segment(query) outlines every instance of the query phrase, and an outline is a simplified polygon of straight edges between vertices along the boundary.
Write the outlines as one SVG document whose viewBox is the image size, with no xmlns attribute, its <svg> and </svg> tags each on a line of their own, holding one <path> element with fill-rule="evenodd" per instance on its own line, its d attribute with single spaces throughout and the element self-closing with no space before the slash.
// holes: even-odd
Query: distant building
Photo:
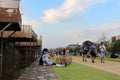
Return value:
<svg viewBox="0 0 120 80">
<path fill-rule="evenodd" d="M 116 40 L 120 40 L 120 35 L 118 36 L 116 36 Z"/>
<path fill-rule="evenodd" d="M 118 36 L 113 36 L 112 38 L 112 42 L 115 42 L 116 40 L 120 40 L 120 35 Z"/>
</svg>

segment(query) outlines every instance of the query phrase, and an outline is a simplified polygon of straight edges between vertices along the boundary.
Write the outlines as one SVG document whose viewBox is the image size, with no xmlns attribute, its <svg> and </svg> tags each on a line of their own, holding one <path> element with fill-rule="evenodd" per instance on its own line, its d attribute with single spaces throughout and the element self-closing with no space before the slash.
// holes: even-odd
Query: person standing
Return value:
<svg viewBox="0 0 120 80">
<path fill-rule="evenodd" d="M 87 54 L 89 50 L 88 46 L 85 45 L 81 48 L 83 48 L 83 61 L 87 62 Z"/>
<path fill-rule="evenodd" d="M 104 42 L 101 42 L 101 43 L 99 47 L 100 51 L 101 63 L 104 63 L 105 62 L 106 54 L 105 56 L 106 52 L 106 48 L 104 44 Z"/>
<path fill-rule="evenodd" d="M 92 57 L 92 63 L 95 63 L 95 61 L 94 61 L 96 57 L 97 49 L 94 43 L 92 43 L 92 45 L 90 47 L 90 54 Z"/>
<path fill-rule="evenodd" d="M 67 49 L 66 48 L 65 54 L 68 55 L 70 54 L 69 50 Z"/>
</svg>

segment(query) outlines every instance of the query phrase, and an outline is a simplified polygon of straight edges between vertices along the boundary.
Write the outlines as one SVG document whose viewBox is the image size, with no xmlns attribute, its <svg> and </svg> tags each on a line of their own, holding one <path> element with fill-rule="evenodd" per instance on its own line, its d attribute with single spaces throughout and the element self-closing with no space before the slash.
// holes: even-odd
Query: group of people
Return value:
<svg viewBox="0 0 120 80">
<path fill-rule="evenodd" d="M 104 63 L 105 62 L 106 52 L 106 48 L 104 44 L 104 42 L 101 42 L 100 46 L 99 47 L 99 52 L 98 50 L 94 43 L 92 43 L 92 44 L 89 48 L 87 45 L 83 45 L 82 49 L 83 47 L 83 61 L 87 62 L 87 54 L 89 51 L 92 59 L 92 63 L 95 63 L 95 59 L 97 55 L 98 54 L 99 54 L 101 59 L 101 63 Z"/>
<path fill-rule="evenodd" d="M 100 46 L 99 47 L 99 52 L 98 50 L 94 43 L 92 43 L 92 45 L 88 47 L 87 45 L 83 45 L 82 50 L 83 48 L 83 54 L 82 52 L 83 56 L 83 61 L 87 62 L 87 54 L 89 51 L 92 59 L 92 63 L 95 63 L 95 59 L 98 53 L 99 53 L 101 59 L 101 63 L 104 63 L 105 62 L 106 52 L 106 48 L 104 44 L 104 42 L 101 42 Z M 55 65 L 58 66 L 65 66 L 68 64 L 66 63 L 63 65 L 64 64 L 60 64 L 53 62 L 48 52 L 48 49 L 46 48 L 44 48 L 42 52 L 41 59 L 40 57 L 39 63 L 40 65 L 49 66 Z M 69 50 L 64 50 L 66 49 L 62 50 L 63 51 L 59 53 L 62 53 L 58 55 L 62 55 L 69 54 Z"/>
</svg>

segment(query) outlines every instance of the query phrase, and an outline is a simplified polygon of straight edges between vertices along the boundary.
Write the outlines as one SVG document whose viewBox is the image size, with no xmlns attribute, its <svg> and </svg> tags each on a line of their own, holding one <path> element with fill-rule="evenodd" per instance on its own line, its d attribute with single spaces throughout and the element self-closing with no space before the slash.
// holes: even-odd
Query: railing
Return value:
<svg viewBox="0 0 120 80">
<path fill-rule="evenodd" d="M 32 47 L 38 47 L 42 46 L 42 41 L 38 41 L 36 42 L 17 42 L 14 44 L 21 46 L 32 46 L 30 47 L 34 46 Z"/>
<path fill-rule="evenodd" d="M 24 25 L 21 27 L 21 31 L 17 31 L 10 37 L 19 38 L 28 38 L 32 40 L 33 41 L 37 41 L 37 34 L 35 33 L 30 25 Z M 3 38 L 5 38 L 9 37 L 10 34 L 14 32 L 12 31 L 4 31 L 3 34 Z"/>
<path fill-rule="evenodd" d="M 37 35 L 33 30 L 31 25 L 23 25 L 22 28 L 22 30 L 20 30 L 26 33 L 26 37 L 31 38 L 35 38 L 37 41 Z"/>
<path fill-rule="evenodd" d="M 21 23 L 21 16 L 20 12 L 18 8 L 17 9 L 7 8 L 0 8 L 0 22 L 16 22 Z"/>
</svg>

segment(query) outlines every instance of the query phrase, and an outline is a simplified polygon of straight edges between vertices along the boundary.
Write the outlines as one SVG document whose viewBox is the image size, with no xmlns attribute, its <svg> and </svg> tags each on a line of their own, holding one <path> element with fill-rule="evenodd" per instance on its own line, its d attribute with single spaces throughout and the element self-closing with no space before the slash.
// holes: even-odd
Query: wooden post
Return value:
<svg viewBox="0 0 120 80">
<path fill-rule="evenodd" d="M 3 32 L 0 33 L 1 37 L 1 46 L 0 59 L 0 80 L 2 80 L 2 69 L 3 59 L 2 61 L 3 57 Z"/>
</svg>

